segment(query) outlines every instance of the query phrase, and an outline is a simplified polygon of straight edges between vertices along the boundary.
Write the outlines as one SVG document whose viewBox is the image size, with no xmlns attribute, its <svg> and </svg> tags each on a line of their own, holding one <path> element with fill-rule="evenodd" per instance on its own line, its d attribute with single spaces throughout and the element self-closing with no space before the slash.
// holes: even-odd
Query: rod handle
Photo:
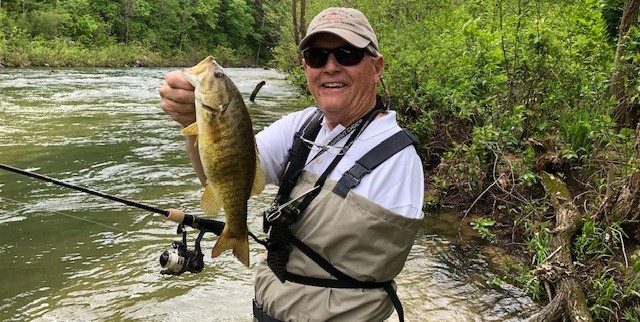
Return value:
<svg viewBox="0 0 640 322">
<path fill-rule="evenodd" d="M 183 211 L 179 209 L 176 209 L 172 208 L 167 210 L 168 212 L 168 214 L 166 218 L 171 221 L 177 223 L 182 223 L 185 217 L 185 215 Z"/>
</svg>

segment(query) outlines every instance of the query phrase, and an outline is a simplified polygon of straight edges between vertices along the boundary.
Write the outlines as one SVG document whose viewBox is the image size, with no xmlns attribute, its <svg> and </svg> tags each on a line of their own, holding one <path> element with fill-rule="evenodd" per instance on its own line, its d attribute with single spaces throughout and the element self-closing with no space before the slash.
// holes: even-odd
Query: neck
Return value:
<svg viewBox="0 0 640 322">
<path fill-rule="evenodd" d="M 345 127 L 347 127 L 366 115 L 368 113 L 375 108 L 376 104 L 376 96 L 374 95 L 371 99 L 367 100 L 367 104 L 362 104 L 360 108 L 356 108 L 349 110 L 347 114 L 333 115 L 328 114 L 330 113 L 325 113 L 325 119 L 327 126 L 331 129 L 335 128 L 339 124 Z"/>
</svg>

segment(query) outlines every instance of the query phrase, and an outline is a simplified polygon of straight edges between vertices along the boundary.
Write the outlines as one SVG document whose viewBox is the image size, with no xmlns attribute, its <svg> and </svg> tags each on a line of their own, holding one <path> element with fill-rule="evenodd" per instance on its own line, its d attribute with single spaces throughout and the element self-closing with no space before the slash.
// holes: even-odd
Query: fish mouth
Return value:
<svg viewBox="0 0 640 322">
<path fill-rule="evenodd" d="M 202 103 L 202 107 L 207 110 L 213 113 L 217 113 L 219 111 L 210 106 L 203 104 Z"/>
<path fill-rule="evenodd" d="M 219 116 L 223 114 L 226 110 L 228 106 L 228 104 L 221 104 L 217 106 L 211 106 L 204 104 L 202 104 L 202 108 L 214 115 Z"/>
</svg>

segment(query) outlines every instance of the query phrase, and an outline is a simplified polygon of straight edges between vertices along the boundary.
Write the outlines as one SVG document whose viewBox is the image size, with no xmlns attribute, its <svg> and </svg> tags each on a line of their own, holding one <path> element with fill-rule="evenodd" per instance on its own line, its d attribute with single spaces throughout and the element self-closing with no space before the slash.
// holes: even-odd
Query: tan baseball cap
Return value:
<svg viewBox="0 0 640 322">
<path fill-rule="evenodd" d="M 314 17 L 308 27 L 306 35 L 300 43 L 299 49 L 302 50 L 309 46 L 310 41 L 314 35 L 321 33 L 327 33 L 335 35 L 343 39 L 352 45 L 359 48 L 364 48 L 371 44 L 377 53 L 379 50 L 377 36 L 364 14 L 357 9 L 340 7 L 331 7 L 322 11 Z"/>
</svg>

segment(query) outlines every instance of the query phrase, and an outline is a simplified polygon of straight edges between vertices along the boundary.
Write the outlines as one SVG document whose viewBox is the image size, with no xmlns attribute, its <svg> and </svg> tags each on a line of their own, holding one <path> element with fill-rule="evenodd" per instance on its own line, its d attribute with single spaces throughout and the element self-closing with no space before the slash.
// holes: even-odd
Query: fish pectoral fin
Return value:
<svg viewBox="0 0 640 322">
<path fill-rule="evenodd" d="M 260 161 L 258 151 L 256 147 L 256 162 L 254 179 L 252 188 L 251 193 L 251 195 L 256 195 L 263 191 L 264 188 L 266 184 L 266 179 L 260 165 Z"/>
<path fill-rule="evenodd" d="M 212 217 L 216 216 L 222 207 L 222 202 L 218 195 L 214 190 L 208 181 L 204 188 L 203 194 L 202 194 L 200 202 L 201 207 L 205 215 Z"/>
<path fill-rule="evenodd" d="M 218 257 L 224 250 L 232 249 L 235 257 L 243 264 L 248 267 L 250 266 L 248 235 L 240 236 L 230 236 L 227 224 L 224 229 L 212 250 L 212 258 Z"/>
<path fill-rule="evenodd" d="M 196 122 L 195 122 L 182 129 L 181 132 L 184 136 L 193 136 L 198 134 L 198 126 Z"/>
</svg>

